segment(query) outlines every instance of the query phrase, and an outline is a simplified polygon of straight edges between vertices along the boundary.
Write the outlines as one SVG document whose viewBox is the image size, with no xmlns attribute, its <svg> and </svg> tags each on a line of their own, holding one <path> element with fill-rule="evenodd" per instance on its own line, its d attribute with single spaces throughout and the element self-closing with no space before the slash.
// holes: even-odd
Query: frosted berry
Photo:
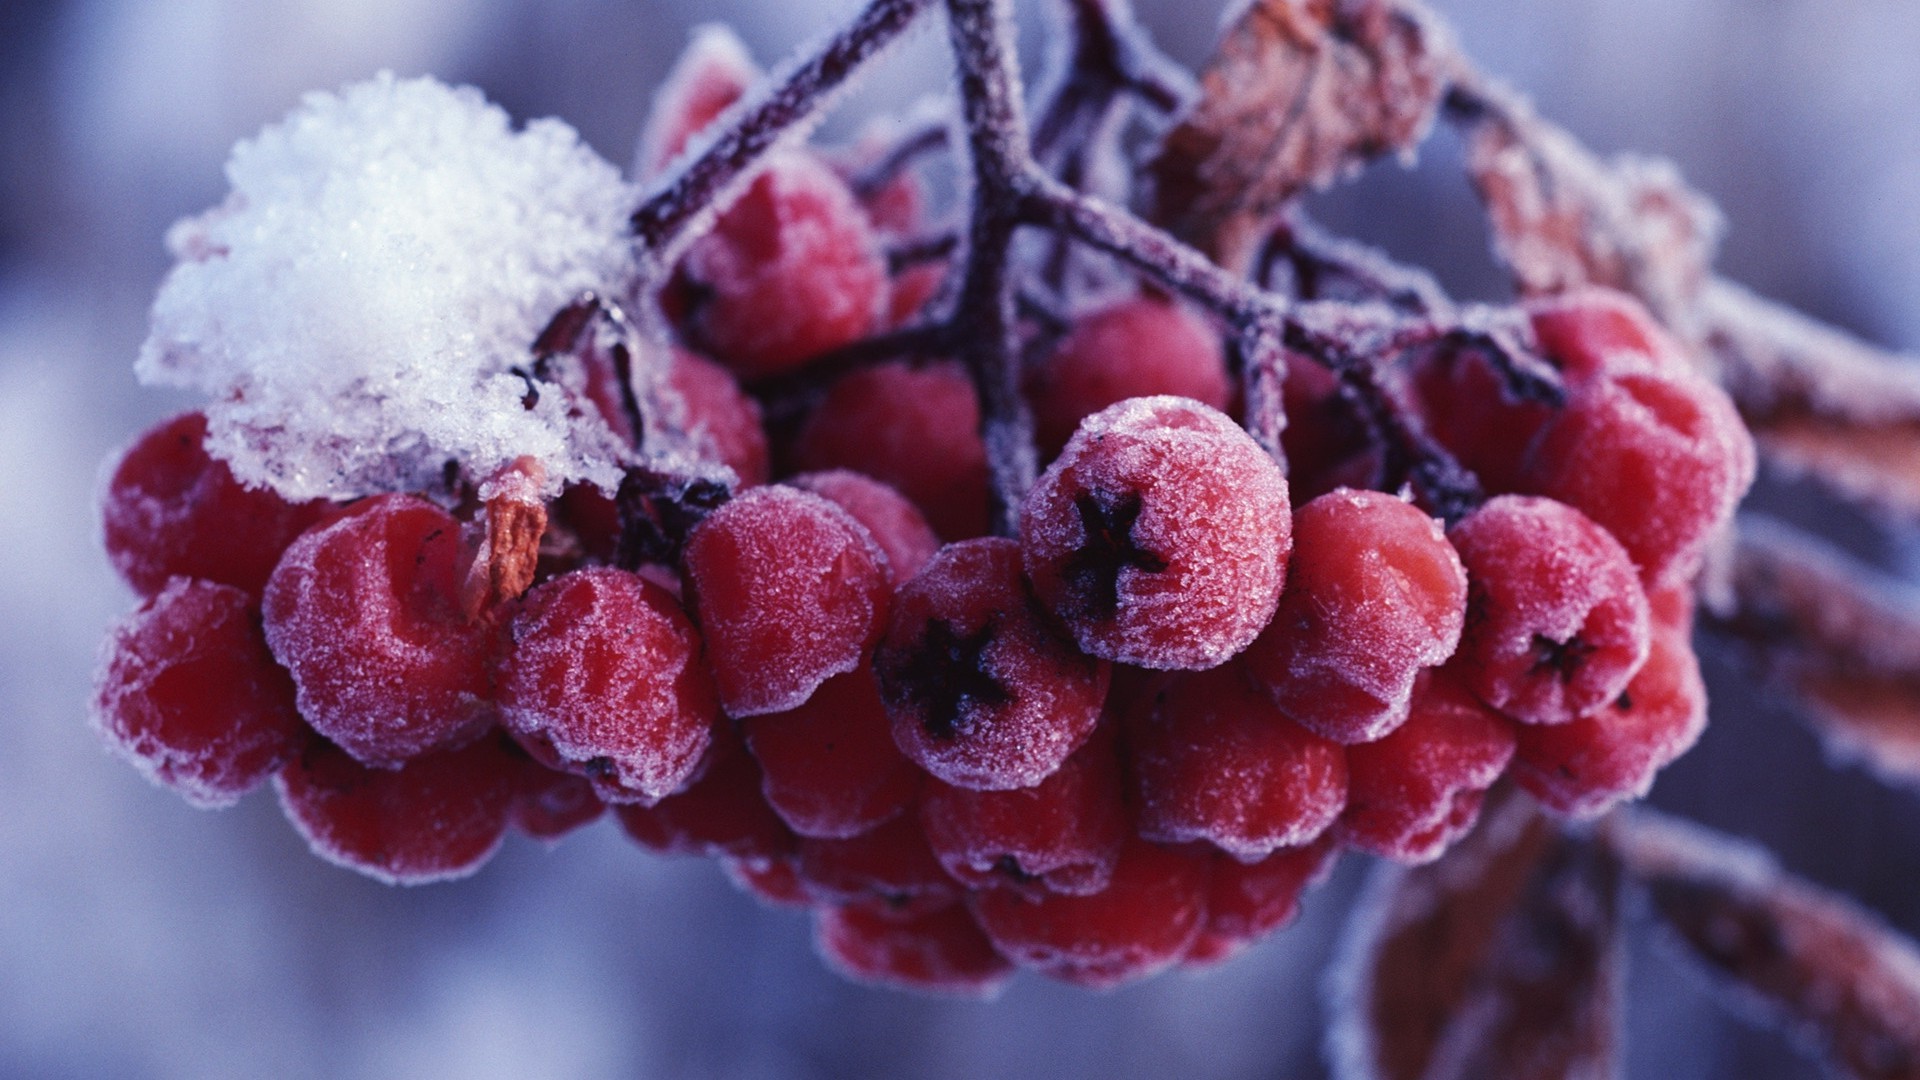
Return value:
<svg viewBox="0 0 1920 1080">
<path fill-rule="evenodd" d="M 1257 862 L 1244 863 L 1222 852 L 1213 859 L 1205 925 L 1183 962 L 1194 968 L 1224 961 L 1269 934 L 1289 924 L 1298 915 L 1302 893 L 1330 875 L 1340 849 L 1328 836 L 1308 845 L 1277 850 Z"/>
<path fill-rule="evenodd" d="M 200 412 L 189 412 L 165 421 L 146 432 L 121 456 L 108 481 L 102 504 L 103 539 L 111 562 L 126 582 L 143 597 L 157 594 L 174 575 L 227 584 L 258 597 L 286 545 L 319 518 L 326 504 L 315 502 L 290 504 L 268 489 L 243 487 L 224 463 L 209 456 L 204 448 L 208 422 Z"/>
<path fill-rule="evenodd" d="M 681 430 L 690 437 L 699 450 L 729 466 L 738 477 L 740 486 L 747 487 L 766 483 L 770 475 L 768 445 L 758 404 L 744 393 L 728 370 L 690 351 L 675 348 L 667 381 L 685 411 L 677 419 Z"/>
<path fill-rule="evenodd" d="M 795 150 L 775 154 L 736 202 L 720 214 L 712 231 L 693 244 L 681 266 L 694 298 L 687 317 L 690 334 L 702 349 L 746 379 L 790 371 L 821 353 L 872 333 L 883 316 L 888 292 L 887 266 L 873 228 L 844 181 L 810 152 Z"/>
<path fill-rule="evenodd" d="M 798 874 L 813 896 L 840 902 L 862 902 L 901 914 L 935 910 L 948 906 L 960 896 L 961 888 L 945 873 L 929 847 L 915 814 L 903 814 L 861 835 L 842 839 L 802 838 L 799 843 Z"/>
<path fill-rule="evenodd" d="M 1348 748 L 1349 794 L 1339 831 L 1348 846 L 1401 861 L 1419 863 L 1437 858 L 1474 825 L 1488 789 L 1503 774 L 1514 753 L 1515 725 L 1474 698 L 1446 669 L 1424 675 L 1414 693 L 1409 719 L 1380 741 Z"/>
<path fill-rule="evenodd" d="M 655 95 L 640 142 L 636 171 L 643 176 L 659 172 L 686 148 L 688 142 L 741 98 L 762 75 L 738 37 L 721 24 L 708 24 L 699 28 Z"/>
<path fill-rule="evenodd" d="M 939 548 L 939 541 L 926 519 L 914 505 L 894 488 L 860 473 L 842 469 L 806 473 L 787 478 L 783 483 L 821 496 L 838 505 L 866 527 L 887 557 L 896 582 L 903 583 L 914 577 Z"/>
<path fill-rule="evenodd" d="M 1106 889 L 1130 827 L 1124 803 L 1120 755 L 1112 724 L 1105 723 L 1056 771 L 1033 787 L 1004 791 L 976 791 L 929 779 L 918 804 L 921 824 L 931 848 L 950 877 L 972 888 L 1005 887 L 1036 895 L 1047 892 L 1085 896 Z"/>
<path fill-rule="evenodd" d="M 1419 351 L 1409 364 L 1409 383 L 1426 429 L 1439 442 L 1492 493 L 1508 493 L 1519 489 L 1521 468 L 1538 433 L 1555 412 L 1554 404 L 1517 397 L 1508 381 L 1482 347 L 1468 343 L 1444 342 Z"/>
<path fill-rule="evenodd" d="M 670 593 L 633 573 L 611 568 L 587 568 L 549 580 L 528 592 L 509 624 L 509 640 L 497 664 L 501 722 L 543 765 L 588 776 L 602 799 L 619 802 L 653 802 L 684 786 L 708 747 L 711 730 L 719 715 L 712 681 L 701 660 L 699 634 Z"/>
<path fill-rule="evenodd" d="M 517 793 L 510 811 L 510 823 L 526 835 L 542 840 L 556 840 L 600 818 L 607 807 L 598 796 L 591 781 L 580 775 L 550 769 L 528 758 L 521 766 Z M 509 744 L 519 750 L 518 744 L 503 735 Z"/>
<path fill-rule="evenodd" d="M 1014 972 L 1014 967 L 993 948 L 965 906 L 955 903 L 937 911 L 906 916 L 887 913 L 862 905 L 828 906 L 816 911 L 815 938 L 822 957 L 839 973 L 856 981 L 917 992 L 984 998 L 995 996 Z"/>
<path fill-rule="evenodd" d="M 1366 424 L 1344 392 L 1338 378 L 1323 364 L 1300 353 L 1287 352 L 1283 396 L 1286 423 L 1281 433 L 1291 499 L 1297 507 L 1340 487 L 1366 488 L 1376 482 L 1383 459 L 1377 443 L 1369 434 Z"/>
<path fill-rule="evenodd" d="M 906 755 L 936 777 L 959 786 L 993 791 L 1030 786 L 1050 775 L 1086 740 L 1099 719 L 1110 677 L 1109 665 L 1083 655 L 1049 626 L 1022 579 L 1018 545 L 1004 538 L 978 538 L 945 547 L 895 598 L 893 617 L 873 663 L 897 743 Z"/>
<path fill-rule="evenodd" d="M 1683 348 L 1666 333 L 1639 302 L 1626 293 L 1606 288 L 1589 287 L 1527 300 L 1525 308 L 1542 353 L 1568 381 L 1576 384 L 1635 370 L 1671 375 L 1692 370 Z"/>
<path fill-rule="evenodd" d="M 791 856 L 767 858 L 739 858 L 722 856 L 720 860 L 724 871 L 735 885 L 768 907 L 809 909 L 815 906 L 815 900 L 798 874 L 797 859 Z"/>
<path fill-rule="evenodd" d="M 1503 495 L 1489 501 L 1452 528 L 1449 534 L 1469 574 L 1468 616 L 1459 651 L 1459 673 L 1476 696 L 1512 718 L 1531 724 L 1563 723 L 1598 710 L 1616 699 L 1648 654 L 1649 606 L 1630 558 L 1613 537 L 1579 511 L 1550 499 Z"/>
<path fill-rule="evenodd" d="M 1268 622 L 1279 598 L 1291 543 L 1291 520 L 1286 481 L 1277 464 L 1227 416 L 1198 402 L 1173 397 L 1132 398 L 1089 417 L 1033 488 L 1022 506 L 1020 531 L 1025 567 L 1043 604 L 1068 626 L 1084 651 L 1104 658 L 1156 669 L 1214 667 L 1244 649 Z"/>
<path fill-rule="evenodd" d="M 1061 980 L 1097 989 L 1108 989 L 1158 973 L 1178 962 L 1189 951 L 1205 924 L 1212 860 L 1208 853 L 1160 846 L 1132 838 L 1123 849 L 1108 889 L 1089 896 L 1049 895 L 1032 900 L 1013 890 L 990 889 L 972 895 L 975 917 L 997 949 L 1015 964 Z"/>
<path fill-rule="evenodd" d="M 1464 620 L 1467 589 L 1465 569 L 1438 522 L 1405 500 L 1382 492 L 1340 489 L 1311 501 L 1296 512 L 1287 583 L 1274 619 L 1246 653 L 1247 668 L 1287 715 L 1305 728 L 1341 743 L 1364 743 L 1388 734 L 1404 720 L 1417 674 L 1446 660 L 1456 649 Z"/>
<path fill-rule="evenodd" d="M 1624 800 L 1645 795 L 1660 770 L 1691 748 L 1707 724 L 1706 692 L 1696 656 L 1683 630 L 1663 625 L 1653 633 L 1651 652 L 1645 664 L 1614 703 L 1571 723 L 1548 728 L 1530 727 L 1521 730 L 1514 771 L 1519 784 L 1543 804 L 1563 814 L 1592 818 Z"/>
<path fill-rule="evenodd" d="M 837 380 L 800 429 L 791 452 L 796 466 L 804 470 L 847 469 L 872 476 L 896 489 L 916 505 L 942 539 L 957 540 L 986 533 L 989 483 L 985 448 L 980 435 L 980 413 L 975 389 L 960 365 L 948 362 L 918 366 L 902 363 L 881 365 L 849 373 Z"/>
<path fill-rule="evenodd" d="M 290 671 L 297 687 L 300 712 L 315 729 L 364 763 L 389 767 L 424 752 L 468 739 L 490 722 L 486 632 L 462 613 L 459 585 L 464 566 L 459 524 L 443 510 L 410 495 L 384 495 L 365 500 L 340 519 L 303 535 L 287 549 L 265 590 L 262 609 L 266 638 L 277 660 Z"/>
<path fill-rule="evenodd" d="M 247 594 L 231 586 L 177 577 L 109 632 L 95 679 L 93 722 L 107 742 L 151 779 L 180 793 L 188 802 L 201 807 L 227 806 L 259 785 L 297 751 L 306 731 L 295 709 L 293 684 L 268 652 Z"/>
<path fill-rule="evenodd" d="M 287 816 L 319 857 L 391 884 L 418 884 L 466 876 L 479 868 L 495 851 L 503 838 L 517 787 L 518 763 L 493 739 L 482 738 L 459 749 L 422 754 L 396 770 L 369 768 L 325 740 L 311 740 L 304 751 L 276 776 L 276 787 Z"/>
<path fill-rule="evenodd" d="M 898 749 L 870 667 L 866 666 L 828 680 L 796 709 L 748 718 L 740 728 L 761 769 L 766 801 L 797 834 L 811 837 L 842 838 L 857 835 L 905 811 L 917 793 L 920 774 Z"/>
<path fill-rule="evenodd" d="M 651 805 L 629 804 L 614 806 L 615 814 L 627 836 L 643 847 L 661 854 L 712 855 L 751 859 L 774 859 L 793 853 L 796 838 L 764 800 L 759 767 L 727 723 L 716 726 L 713 746 L 699 776 L 686 788 Z"/>
<path fill-rule="evenodd" d="M 1178 676 L 1164 684 L 1153 703 L 1128 715 L 1127 742 L 1131 755 L 1135 812 L 1141 836 L 1168 844 L 1204 840 L 1244 860 L 1260 859 L 1276 849 L 1307 844 L 1331 826 L 1345 805 L 1348 779 L 1345 753 L 1339 745 L 1310 732 L 1282 715 L 1236 663 L 1206 672 Z"/>
<path fill-rule="evenodd" d="M 785 486 L 750 489 L 713 512 L 690 532 L 682 564 L 724 710 L 735 717 L 788 710 L 799 706 L 826 679 L 858 668 L 884 628 L 892 582 L 886 560 L 869 533 L 842 509 L 820 497 Z"/>
<path fill-rule="evenodd" d="M 1032 370 L 1026 383 L 1039 445 L 1044 454 L 1058 452 L 1084 417 L 1129 398 L 1159 395 L 1183 396 L 1225 412 L 1233 396 L 1219 335 L 1203 318 L 1173 301 L 1157 296 L 1134 296 L 1075 317 L 1070 331 L 1045 361 Z"/>
</svg>

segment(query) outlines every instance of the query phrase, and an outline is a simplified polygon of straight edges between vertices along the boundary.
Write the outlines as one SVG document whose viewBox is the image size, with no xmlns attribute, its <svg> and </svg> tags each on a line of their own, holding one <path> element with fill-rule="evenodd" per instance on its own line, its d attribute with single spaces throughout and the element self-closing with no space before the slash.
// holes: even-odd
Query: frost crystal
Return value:
<svg viewBox="0 0 1920 1080">
<path fill-rule="evenodd" d="M 292 500 L 431 487 L 451 460 L 479 480 L 524 455 L 540 460 L 552 485 L 575 480 L 616 486 L 618 445 L 599 418 L 573 415 L 565 388 L 524 377 L 531 344 L 550 316 L 585 289 L 617 295 L 631 275 L 632 257 L 624 226 L 636 193 L 564 123 L 547 118 L 513 131 L 507 115 L 474 90 L 384 74 L 333 94 L 311 94 L 289 117 L 236 147 L 226 168 L 233 190 L 225 204 L 175 226 L 168 243 L 180 261 L 162 285 L 136 369 L 143 382 L 200 389 L 210 395 L 208 448 L 245 483 L 272 487 Z"/>
</svg>

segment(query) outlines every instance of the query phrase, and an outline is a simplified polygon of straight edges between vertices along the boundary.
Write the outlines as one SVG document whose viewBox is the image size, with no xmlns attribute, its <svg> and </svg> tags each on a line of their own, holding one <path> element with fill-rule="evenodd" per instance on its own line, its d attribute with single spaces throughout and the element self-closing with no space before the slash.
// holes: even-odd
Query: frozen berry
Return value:
<svg viewBox="0 0 1920 1080">
<path fill-rule="evenodd" d="M 305 730 L 295 709 L 293 684 L 269 654 L 246 593 L 231 586 L 177 577 L 109 632 L 95 684 L 92 720 L 107 742 L 153 781 L 175 790 L 197 807 L 227 806 L 260 784 L 297 751 Z"/>
<path fill-rule="evenodd" d="M 1464 567 L 1438 522 L 1405 500 L 1383 492 L 1339 489 L 1300 507 L 1294 518 L 1294 543 L 1285 590 L 1272 623 L 1246 652 L 1247 669 L 1271 694 L 1283 712 L 1313 732 L 1342 743 L 1366 742 L 1386 735 L 1404 720 L 1416 675 L 1447 660 L 1457 646 L 1464 619 L 1467 585 Z"/>
<path fill-rule="evenodd" d="M 316 739 L 275 777 L 285 814 L 319 857 L 391 884 L 415 884 L 461 877 L 473 872 L 493 854 L 504 835 L 517 787 L 517 762 L 493 739 L 479 739 L 460 749 L 423 754 L 395 770 L 369 768 L 326 741 Z"/>
<path fill-rule="evenodd" d="M 1520 469 L 1539 431 L 1552 416 L 1556 406 L 1544 400 L 1529 400 L 1517 395 L 1507 378 L 1480 344 L 1444 342 L 1418 351 L 1409 364 L 1409 384 L 1426 428 L 1491 493 L 1509 493 L 1518 489 Z"/>
<path fill-rule="evenodd" d="M 1208 672 L 1179 675 L 1163 685 L 1153 704 L 1128 714 L 1127 742 L 1132 756 L 1136 816 L 1142 837 L 1171 844 L 1203 839 L 1244 860 L 1260 859 L 1275 849 L 1303 845 L 1323 833 L 1338 817 L 1346 801 L 1347 767 L 1343 748 L 1289 721 L 1251 681 L 1237 662 Z"/>
<path fill-rule="evenodd" d="M 1339 832 L 1350 846 L 1382 856 L 1415 863 L 1436 859 L 1475 824 L 1487 790 L 1503 773 L 1514 754 L 1514 725 L 1469 694 L 1446 669 L 1424 675 L 1414 692 L 1409 720 L 1382 740 L 1348 749 L 1349 793 Z"/>
<path fill-rule="evenodd" d="M 1158 973 L 1178 962 L 1189 950 L 1205 924 L 1212 860 L 1205 852 L 1162 847 L 1132 838 L 1123 849 L 1108 889 L 1089 896 L 1050 895 L 1033 900 L 1013 890 L 992 889 L 973 894 L 974 914 L 994 946 L 1015 964 L 1069 982 L 1097 989 L 1108 989 Z"/>
<path fill-rule="evenodd" d="M 839 507 L 820 497 L 785 486 L 750 489 L 718 508 L 690 532 L 683 566 L 725 712 L 736 717 L 788 710 L 799 706 L 826 679 L 859 667 L 884 628 L 892 582 L 885 558 L 866 529 Z"/>
<path fill-rule="evenodd" d="M 121 457 L 108 480 L 102 507 L 104 541 L 112 565 L 142 597 L 156 594 L 176 575 L 234 586 L 258 597 L 283 550 L 325 510 L 322 502 L 290 504 L 268 489 L 243 487 L 224 463 L 209 456 L 204 448 L 208 422 L 200 412 L 186 412 L 145 432 Z"/>
<path fill-rule="evenodd" d="M 809 909 L 815 906 L 815 900 L 798 874 L 797 857 L 785 856 L 766 858 L 740 858 L 723 856 L 720 860 L 723 869 L 736 886 L 770 907 Z"/>
<path fill-rule="evenodd" d="M 948 783 L 987 791 L 1034 785 L 1058 768 L 1093 730 L 1102 709 L 1109 680 L 1109 665 L 1082 654 L 1050 628 L 1022 579 L 1018 545 L 1004 538 L 978 538 L 945 547 L 895 598 L 893 617 L 873 663 L 898 746 L 917 764 Z"/>
<path fill-rule="evenodd" d="M 719 712 L 711 679 L 701 661 L 699 635 L 672 595 L 637 575 L 613 568 L 588 568 L 549 580 L 528 593 L 510 623 L 510 642 L 497 663 L 501 721 L 542 764 L 587 776 L 603 800 L 653 802 L 680 788 L 698 765 Z"/>
<path fill-rule="evenodd" d="M 747 718 L 741 731 L 761 768 L 766 801 L 798 835 L 841 839 L 862 833 L 906 810 L 917 792 L 920 774 L 898 749 L 869 665 L 828 680 L 795 710 Z"/>
<path fill-rule="evenodd" d="M 855 371 L 837 380 L 800 429 L 792 451 L 796 466 L 806 470 L 848 469 L 878 478 L 912 500 L 943 540 L 958 540 L 987 532 L 989 478 L 977 397 L 971 381 L 957 363 L 941 363 L 918 366 L 896 362 Z"/>
<path fill-rule="evenodd" d="M 684 150 L 688 142 L 744 95 L 761 74 L 741 40 L 722 24 L 712 23 L 700 26 L 656 93 L 640 143 L 636 171 L 643 176 L 657 173 Z"/>
<path fill-rule="evenodd" d="M 883 316 L 889 283 L 886 262 L 870 222 L 843 180 L 807 150 L 777 152 L 739 198 L 718 216 L 712 231 L 694 243 L 681 266 L 694 298 L 688 318 L 691 336 L 713 357 L 748 379 L 786 372 L 823 352 L 872 333 Z"/>
<path fill-rule="evenodd" d="M 1132 398 L 1089 417 L 1026 497 L 1019 527 L 1025 566 L 1041 599 L 1071 630 L 1082 648 L 1093 655 L 1145 667 L 1198 669 L 1216 666 L 1244 649 L 1270 620 L 1282 588 L 1291 542 L 1291 520 L 1286 481 L 1277 463 L 1224 414 L 1197 402 L 1173 397 Z"/>
<path fill-rule="evenodd" d="M 914 505 L 894 488 L 860 473 L 842 469 L 788 477 L 783 483 L 817 494 L 838 505 L 866 527 L 887 557 L 896 582 L 904 583 L 916 575 L 938 549 L 940 542 L 925 518 Z"/>
<path fill-rule="evenodd" d="M 1551 499 L 1500 495 L 1455 524 L 1449 534 L 1469 575 L 1468 617 L 1459 650 L 1458 671 L 1475 695 L 1510 717 L 1531 724 L 1561 724 L 1604 707 L 1615 700 L 1647 656 L 1649 606 L 1630 558 L 1611 535 L 1577 510 Z"/>
<path fill-rule="evenodd" d="M 459 586 L 464 563 L 458 523 L 443 510 L 410 495 L 385 495 L 366 500 L 331 524 L 304 534 L 288 548 L 265 589 L 262 609 L 266 638 L 276 658 L 293 674 L 301 714 L 315 729 L 364 763 L 388 767 L 421 753 L 469 738 L 490 722 L 486 633 L 462 613 Z"/>
<path fill-rule="evenodd" d="M 919 805 L 921 824 L 932 849 L 949 875 L 971 888 L 1008 887 L 1036 895 L 1042 892 L 1088 895 L 1105 889 L 1130 828 L 1123 800 L 1121 762 L 1112 725 L 1104 724 L 1054 773 L 1032 787 L 1006 791 L 976 791 L 929 779 Z"/>
<path fill-rule="evenodd" d="M 960 887 L 946 875 L 928 845 L 916 814 L 903 814 L 861 835 L 840 839 L 803 838 L 799 843 L 798 873 L 812 895 L 834 901 L 873 903 L 897 914 L 933 910 L 950 905 L 961 893 Z"/>
<path fill-rule="evenodd" d="M 615 806 L 614 812 L 627 836 L 643 847 L 662 854 L 713 855 L 768 860 L 792 853 L 796 838 L 764 800 L 759 766 L 727 724 L 716 725 L 714 743 L 702 772 L 688 787 L 651 805 L 629 804 Z"/>
<path fill-rule="evenodd" d="M 510 823 L 527 835 L 542 840 L 556 840 L 600 818 L 606 809 L 589 779 L 579 775 L 550 769 L 528 758 L 521 767 L 517 794 L 510 812 Z"/>
<path fill-rule="evenodd" d="M 1364 488 L 1373 485 L 1383 463 L 1377 441 L 1370 437 L 1366 423 L 1344 392 L 1339 379 L 1323 364 L 1302 354 L 1287 352 L 1283 399 L 1286 422 L 1280 437 L 1287 465 L 1290 496 L 1297 507 L 1342 486 Z"/>
<path fill-rule="evenodd" d="M 986 998 L 998 993 L 1015 969 L 993 948 L 965 906 L 955 903 L 942 909 L 918 915 L 894 915 L 861 905 L 829 906 L 817 910 L 814 935 L 822 956 L 841 974 L 856 981 L 920 992 Z"/>
<path fill-rule="evenodd" d="M 1189 966 L 1203 966 L 1223 961 L 1292 921 L 1298 913 L 1302 894 L 1330 874 L 1340 849 L 1329 837 L 1305 846 L 1277 850 L 1257 862 L 1244 863 L 1222 852 L 1214 858 L 1204 928 L 1183 962 Z"/>
<path fill-rule="evenodd" d="M 1070 331 L 1044 363 L 1031 370 L 1027 385 L 1039 444 L 1044 453 L 1058 452 L 1083 418 L 1128 398 L 1169 394 L 1189 398 L 1225 412 L 1233 396 L 1219 335 L 1203 318 L 1173 301 L 1157 296 L 1134 296 L 1076 317 Z"/>
<path fill-rule="evenodd" d="M 682 429 L 703 452 L 727 465 L 738 476 L 740 486 L 747 487 L 766 483 L 770 474 L 768 445 L 758 404 L 743 392 L 728 370 L 688 350 L 675 349 L 667 381 L 685 411 L 677 418 Z"/>
</svg>

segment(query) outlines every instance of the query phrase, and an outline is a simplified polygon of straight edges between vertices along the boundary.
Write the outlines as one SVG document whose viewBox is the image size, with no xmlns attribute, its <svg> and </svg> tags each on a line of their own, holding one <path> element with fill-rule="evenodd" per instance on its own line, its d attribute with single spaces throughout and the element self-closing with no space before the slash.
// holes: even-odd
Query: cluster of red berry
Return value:
<svg viewBox="0 0 1920 1080">
<path fill-rule="evenodd" d="M 532 475 L 496 476 L 478 488 L 297 505 L 243 486 L 202 448 L 206 421 L 192 413 L 151 430 L 122 459 L 105 493 L 106 546 L 145 603 L 111 634 L 97 690 L 97 723 L 147 773 L 201 805 L 228 804 L 272 775 L 288 816 L 321 856 L 395 883 L 470 873 L 512 827 L 551 840 L 613 809 L 625 831 L 647 849 L 719 856 L 742 884 L 770 902 L 814 907 L 822 951 L 861 979 L 949 991 L 989 991 L 1019 966 L 1097 987 L 1227 956 L 1283 923 L 1341 847 L 1427 861 L 1464 833 L 1503 773 L 1555 810 L 1586 816 L 1642 791 L 1705 724 L 1704 692 L 1689 641 L 1695 571 L 1753 475 L 1753 449 L 1729 402 L 1628 300 L 1592 293 L 1534 307 L 1532 325 L 1564 400 L 1516 400 L 1495 360 L 1473 346 L 1433 346 L 1403 365 L 1394 397 L 1495 494 L 1445 524 L 1403 495 L 1364 489 L 1373 444 L 1313 424 L 1340 411 L 1340 388 L 1302 360 L 1288 382 L 1288 471 L 1242 429 L 1221 338 L 1208 322 L 1160 295 L 1132 295 L 1071 317 L 1025 382 L 1047 468 L 1020 505 L 1018 538 L 987 536 L 990 480 L 974 383 L 953 363 L 916 358 L 821 373 L 815 358 L 900 324 L 940 287 L 940 260 L 889 267 L 886 248 L 919 227 L 919 185 L 910 169 L 865 190 L 821 155 L 785 149 L 690 251 L 663 301 L 682 338 L 664 382 L 673 427 L 738 477 L 732 488 L 655 513 L 584 486 L 544 501 Z M 683 81 L 650 142 L 663 162 L 738 89 L 716 76 Z M 617 371 L 585 348 L 579 405 L 634 438 Z M 796 413 L 765 425 L 752 388 L 813 371 L 818 385 Z M 530 523 L 539 555 L 502 576 L 506 522 Z M 661 534 L 640 558 L 631 537 L 642 518 Z"/>
</svg>

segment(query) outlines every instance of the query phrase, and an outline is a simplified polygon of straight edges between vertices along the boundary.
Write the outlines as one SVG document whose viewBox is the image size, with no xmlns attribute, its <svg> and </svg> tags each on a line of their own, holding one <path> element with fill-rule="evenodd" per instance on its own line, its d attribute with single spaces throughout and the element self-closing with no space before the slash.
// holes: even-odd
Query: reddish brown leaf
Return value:
<svg viewBox="0 0 1920 1080">
<path fill-rule="evenodd" d="M 1383 867 L 1351 931 L 1336 1002 L 1333 1060 L 1340 1080 L 1467 1080 L 1471 1078 L 1601 1078 L 1615 1075 L 1618 1060 L 1619 992 L 1618 868 L 1606 850 L 1567 834 L 1523 798 L 1513 797 L 1488 816 L 1479 831 L 1437 863 L 1409 869 Z"/>
<path fill-rule="evenodd" d="M 483 609 L 518 598 L 532 584 L 537 570 L 541 539 L 548 521 L 542 490 L 545 482 L 545 469 L 533 458 L 521 457 L 482 484 L 479 494 L 484 501 L 484 533 L 464 587 L 465 605 L 472 616 Z"/>
<path fill-rule="evenodd" d="M 1841 495 L 1893 513 L 1920 518 L 1920 357 L 1883 351 L 1725 281 L 1715 281 L 1704 296 L 1706 342 L 1770 466 L 1790 475 L 1810 475 Z"/>
<path fill-rule="evenodd" d="M 1691 337 L 1697 301 L 1707 283 L 1722 221 L 1710 201 L 1689 189 L 1669 162 L 1628 155 L 1604 162 L 1565 131 L 1539 117 L 1521 96 L 1489 82 L 1450 94 L 1449 111 L 1466 129 L 1469 173 L 1489 211 L 1496 248 L 1523 295 L 1553 294 L 1587 284 L 1604 285 L 1638 295 L 1665 324 Z"/>
<path fill-rule="evenodd" d="M 1764 852 L 1687 824 L 1638 810 L 1617 820 L 1611 836 L 1630 876 L 1649 892 L 1652 915 L 1736 994 L 1735 1001 L 1786 1023 L 1791 1032 L 1845 1075 L 1870 1080 L 1915 1080 L 1920 1077 L 1920 948 L 1848 900 L 1783 873 Z"/>
<path fill-rule="evenodd" d="M 1150 169 L 1155 182 L 1155 216 L 1173 231 L 1231 269 L 1245 270 L 1272 215 L 1288 200 L 1307 189 L 1322 186 L 1371 159 L 1412 146 L 1428 132 L 1455 62 L 1451 43 L 1442 27 L 1416 0 L 1254 0 L 1230 26 L 1202 76 L 1199 102 L 1169 134 Z"/>
<path fill-rule="evenodd" d="M 1909 785 L 1920 784 L 1920 599 L 1907 584 L 1886 577 L 1807 535 L 1752 519 L 1743 520 L 1731 567 L 1732 609 L 1721 615 L 1708 614 L 1707 625 L 1740 640 L 1763 666 L 1794 692 L 1830 748 L 1843 757 L 1862 760 L 1885 779 Z"/>
</svg>

